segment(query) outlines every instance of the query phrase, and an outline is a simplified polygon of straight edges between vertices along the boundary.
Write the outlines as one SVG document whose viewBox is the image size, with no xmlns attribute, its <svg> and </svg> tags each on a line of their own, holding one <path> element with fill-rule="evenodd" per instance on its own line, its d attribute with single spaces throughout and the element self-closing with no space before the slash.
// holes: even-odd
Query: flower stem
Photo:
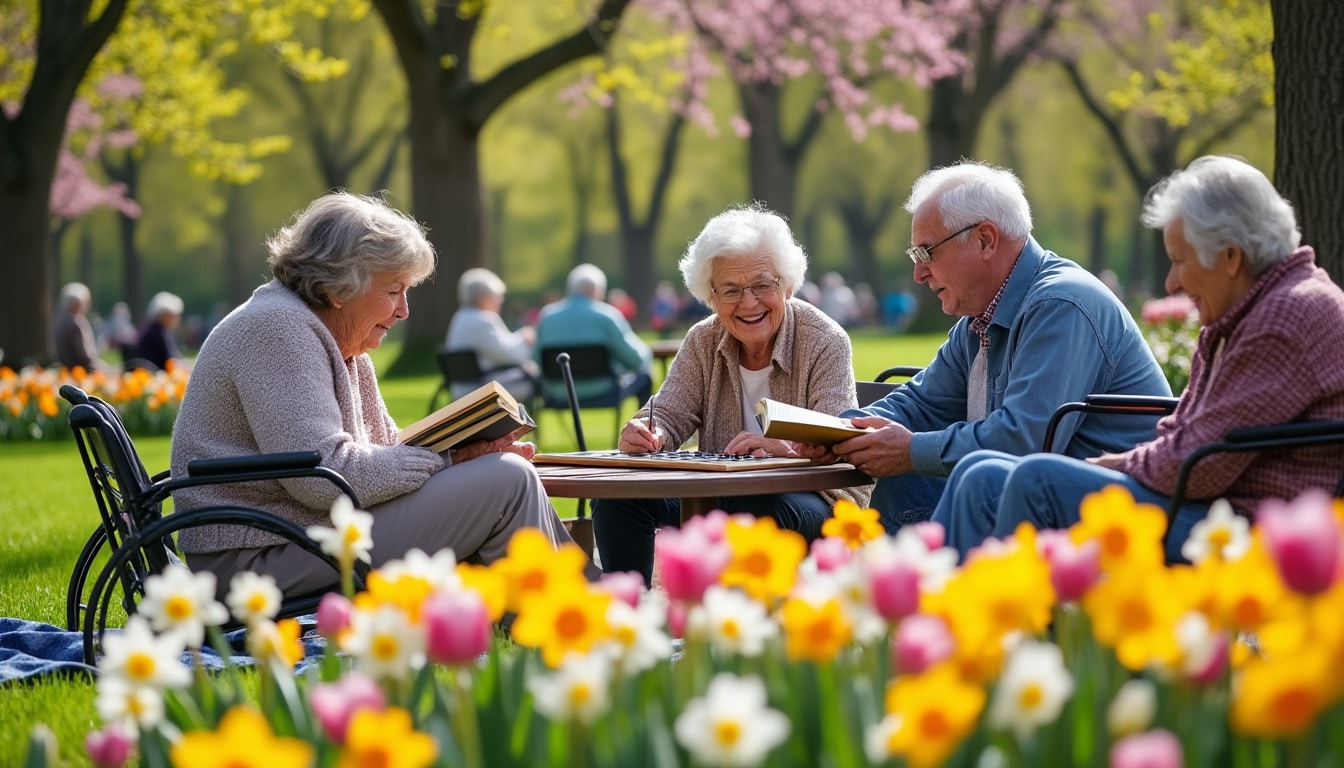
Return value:
<svg viewBox="0 0 1344 768">
<path fill-rule="evenodd" d="M 458 711 L 454 723 L 459 743 L 463 751 L 466 766 L 470 768 L 483 768 L 485 764 L 483 756 L 476 706 L 473 696 L 470 674 L 461 669 L 453 669 L 451 682 L 454 690 Z"/>
</svg>

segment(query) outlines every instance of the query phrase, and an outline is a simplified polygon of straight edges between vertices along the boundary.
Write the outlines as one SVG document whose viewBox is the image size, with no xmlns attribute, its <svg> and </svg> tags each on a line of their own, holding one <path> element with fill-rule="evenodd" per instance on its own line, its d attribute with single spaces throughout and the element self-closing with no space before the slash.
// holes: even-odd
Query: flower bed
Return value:
<svg viewBox="0 0 1344 768">
<path fill-rule="evenodd" d="M 1339 578 L 1342 506 L 1321 492 L 1263 505 L 1256 529 L 1218 503 L 1185 545 L 1194 565 L 1166 567 L 1161 560 L 1164 514 L 1115 486 L 1084 500 L 1080 523 L 1068 531 L 1037 532 L 1025 526 L 1008 541 L 991 542 L 958 566 L 937 525 L 922 524 L 885 537 L 873 512 L 842 502 L 809 553 L 798 536 L 767 521 L 714 513 L 657 535 L 661 591 L 646 593 L 638 579 L 619 574 L 588 584 L 577 547 L 554 552 L 537 530 L 519 532 L 504 559 L 488 567 L 457 563 L 451 552 L 409 554 L 374 571 L 361 595 L 329 595 L 317 613 L 317 630 L 340 651 L 312 659 L 303 674 L 291 671 L 303 653 L 294 621 L 272 621 L 279 597 L 271 580 L 244 573 L 231 584 L 227 610 L 214 600 L 213 576 L 179 571 L 151 579 L 139 611 L 123 633 L 106 639 L 96 704 L 105 725 L 87 743 L 96 766 L 122 766 L 133 750 L 147 766 L 642 766 L 1093 765 L 1132 766 L 1317 765 L 1344 752 L 1339 664 L 1344 658 L 1344 581 Z M 236 670 L 212 677 L 181 664 L 180 649 L 199 647 L 229 610 L 249 627 L 248 651 L 259 661 L 257 694 L 245 695 Z M 331 529 L 310 529 L 346 569 L 369 552 L 371 516 L 337 503 Z M 510 641 L 491 632 L 507 612 L 514 614 Z"/>
<path fill-rule="evenodd" d="M 152 374 L 142 369 L 110 375 L 101 371 L 88 371 L 80 367 L 55 369 L 30 366 L 17 371 L 0 365 L 0 441 L 64 440 L 72 437 L 67 418 L 71 405 L 59 396 L 59 388 L 65 384 L 74 384 L 89 394 L 103 399 L 116 407 L 132 436 L 169 435 L 189 378 L 189 370 L 170 361 L 167 370 Z"/>
<path fill-rule="evenodd" d="M 1146 301 L 1141 309 L 1140 322 L 1146 341 L 1165 374 L 1174 395 L 1180 395 L 1188 383 L 1191 365 L 1200 329 L 1197 311 L 1192 301 L 1184 293 Z"/>
</svg>

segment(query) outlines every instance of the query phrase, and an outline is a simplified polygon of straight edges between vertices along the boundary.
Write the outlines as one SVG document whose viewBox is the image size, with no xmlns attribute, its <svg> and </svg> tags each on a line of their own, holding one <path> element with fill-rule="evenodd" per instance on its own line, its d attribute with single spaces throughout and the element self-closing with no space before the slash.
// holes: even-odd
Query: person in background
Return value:
<svg viewBox="0 0 1344 768">
<path fill-rule="evenodd" d="M 72 282 L 63 286 L 60 296 L 60 309 L 54 325 L 53 333 L 57 363 L 68 368 L 82 367 L 88 372 L 102 367 L 92 327 L 87 315 L 91 305 L 91 292 L 84 283 Z"/>
<path fill-rule="evenodd" d="M 567 277 L 567 297 L 543 308 L 539 316 L 537 327 L 537 348 L 534 359 L 539 363 L 541 349 L 562 347 L 566 345 L 604 345 L 610 350 L 612 360 L 620 375 L 620 398 L 635 396 L 642 402 L 650 397 L 652 389 L 650 367 L 652 352 L 648 345 L 636 335 L 620 311 L 604 301 L 607 287 L 606 275 L 593 264 L 582 264 L 573 268 Z M 580 400 L 606 394 L 609 387 L 605 381 L 575 381 L 576 394 Z M 550 399 L 565 400 L 566 394 L 563 385 L 553 382 L 542 382 L 554 390 L 546 393 Z"/>
<path fill-rule="evenodd" d="M 169 360 L 178 360 L 180 357 L 174 333 L 180 323 L 184 306 L 182 299 L 174 294 L 167 292 L 158 292 L 150 299 L 146 313 L 146 320 L 139 333 L 133 352 L 134 359 L 154 366 L 154 371 L 167 369 Z"/>
<path fill-rule="evenodd" d="M 104 346 L 116 349 L 124 364 L 134 358 L 134 349 L 137 337 L 137 331 L 133 323 L 129 307 L 124 301 L 119 301 L 113 304 L 105 325 Z"/>
<path fill-rule="evenodd" d="M 500 313 L 505 301 L 506 287 L 502 279 L 487 268 L 471 268 L 462 273 L 458 283 L 458 296 L 460 308 L 451 319 L 444 346 L 449 351 L 472 350 L 476 352 L 478 364 L 486 380 L 494 379 L 505 387 L 516 400 L 523 402 L 530 400 L 535 394 L 538 367 L 531 357 L 535 330 L 525 326 L 516 331 L 509 330 Z M 454 382 L 450 389 L 453 398 L 461 397 L 484 382 L 474 383 Z"/>
<path fill-rule="evenodd" d="M 669 338 L 676 322 L 680 307 L 680 299 L 674 286 L 668 281 L 660 281 L 656 287 L 650 305 L 650 324 L 653 330 L 657 332 L 660 338 Z"/>
<path fill-rule="evenodd" d="M 687 289 L 715 312 L 689 330 L 657 396 L 652 431 L 649 426 L 651 406 L 647 404 L 623 427 L 617 447 L 626 454 L 677 449 L 698 432 L 700 450 L 717 453 L 785 456 L 796 455 L 790 442 L 764 438 L 754 410 L 761 397 L 832 414 L 857 405 L 850 340 L 844 330 L 821 310 L 792 296 L 806 273 L 807 258 L 782 217 L 758 205 L 727 210 L 709 221 L 679 262 Z M 638 571 L 650 583 L 655 529 L 680 523 L 680 507 L 678 499 L 595 500 L 593 507 L 594 536 L 605 572 Z M 772 517 L 781 528 L 797 531 L 810 542 L 818 537 L 835 501 L 844 498 L 866 506 L 870 486 L 818 492 L 785 493 L 719 499 L 722 510 Z"/>
<path fill-rule="evenodd" d="M 397 443 L 398 427 L 388 414 L 368 352 L 380 346 L 389 331 L 409 314 L 406 291 L 432 274 L 436 257 L 421 225 L 377 198 L 334 192 L 317 199 L 267 241 L 272 278 L 217 325 L 203 344 L 177 417 L 172 440 L 172 473 L 182 477 L 193 459 L 318 450 L 322 465 L 343 475 L 373 518 L 371 563 L 375 568 L 416 548 L 431 554 L 450 547 L 460 560 L 486 564 L 505 556 L 511 535 L 526 526 L 541 529 L 556 546 L 571 540 L 552 507 L 530 460 L 536 446 L 506 437 L 445 452 Z M 284 538 L 252 527 L 216 526 L 183 530 L 178 539 L 191 569 L 215 572 L 222 592 L 233 575 L 246 571 L 273 576 L 285 594 L 314 592 L 337 584 L 336 571 Z M 260 508 L 304 526 L 330 524 L 329 510 L 339 491 L 327 481 L 306 478 L 184 488 L 173 495 L 178 509 L 238 506 Z"/>
<path fill-rule="evenodd" d="M 1186 293 L 1197 307 L 1202 328 L 1191 368 L 1191 378 L 1174 412 L 1159 422 L 1156 438 L 1124 450 L 1082 460 L 1045 454 L 1025 458 L 986 451 L 969 454 L 956 469 L 933 518 L 947 527 L 949 543 L 964 554 L 988 536 L 1007 537 L 1023 520 L 1039 528 L 1065 528 L 1078 521 L 1082 497 L 1114 483 L 1127 488 L 1137 502 L 1169 507 L 1180 465 L 1194 450 L 1239 427 L 1344 419 L 1344 293 L 1314 261 L 1314 249 L 1301 243 L 1293 209 L 1260 171 L 1236 157 L 1204 156 L 1157 184 L 1147 195 L 1142 216 L 1144 225 L 1161 231 L 1171 263 L 1165 284 L 1168 293 Z M 1333 445 L 1278 451 L 1216 454 L 1200 462 L 1167 539 L 1167 561 L 1182 562 L 1181 547 L 1216 498 L 1226 498 L 1237 513 L 1249 516 L 1265 497 L 1291 499 L 1311 488 L 1333 489 L 1344 463 L 1344 447 Z"/>
<path fill-rule="evenodd" d="M 638 313 L 638 308 L 636 302 L 627 292 L 620 288 L 612 288 L 608 293 L 608 302 L 619 310 L 627 322 L 633 323 Z"/>
<path fill-rule="evenodd" d="M 1031 235 L 1032 215 L 1020 181 L 1012 172 L 972 161 L 928 171 L 916 181 L 904 208 L 913 214 L 911 257 L 914 280 L 936 293 L 945 314 L 961 317 L 928 367 L 884 398 L 864 408 L 840 414 L 859 426 L 878 430 L 831 446 L 809 446 L 803 453 L 818 460 L 845 459 L 877 480 L 872 499 L 889 533 L 903 525 L 929 519 L 953 469 L 966 455 L 985 447 L 1020 456 L 1040 450 L 1048 422 L 1057 406 L 1097 393 L 1170 396 L 1170 388 L 1131 314 L 1099 280 L 1075 263 L 1043 249 Z M 1079 413 L 1062 421 L 1055 448 L 1078 458 L 1124 450 L 1153 435 L 1157 418 Z"/>
</svg>

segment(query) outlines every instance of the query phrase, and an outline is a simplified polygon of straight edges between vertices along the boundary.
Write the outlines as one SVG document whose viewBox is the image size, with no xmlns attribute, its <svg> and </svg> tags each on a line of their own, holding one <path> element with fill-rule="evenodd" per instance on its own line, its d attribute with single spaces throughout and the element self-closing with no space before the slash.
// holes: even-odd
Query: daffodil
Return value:
<svg viewBox="0 0 1344 768">
<path fill-rule="evenodd" d="M 757 657 L 763 653 L 769 640 L 778 634 L 778 626 L 767 614 L 765 606 L 736 589 L 713 586 L 704 592 L 703 602 L 691 609 L 688 619 L 689 628 L 693 634 L 706 637 L 711 647 L 727 656 Z"/>
<path fill-rule="evenodd" d="M 667 611 L 666 599 L 652 594 L 633 607 L 621 599 L 613 599 L 608 608 L 607 621 L 611 631 L 611 639 L 604 645 L 611 650 L 618 672 L 632 676 L 668 659 L 672 652 L 672 643 L 664 628 Z"/>
<path fill-rule="evenodd" d="M 247 635 L 247 646 L 250 653 L 260 662 L 270 663 L 285 669 L 291 668 L 305 657 L 305 651 L 300 639 L 301 629 L 297 619 L 286 619 L 279 622 L 263 621 L 255 622 L 249 627 Z"/>
<path fill-rule="evenodd" d="M 823 664 L 833 662 L 836 657 L 852 640 L 852 629 L 838 600 L 830 599 L 816 605 L 803 598 L 793 597 L 786 600 L 779 614 L 785 640 L 785 654 L 791 661 L 808 660 Z"/>
<path fill-rule="evenodd" d="M 1110 485 L 1100 491 L 1085 496 L 1080 505 L 1080 521 L 1069 530 L 1075 544 L 1096 538 L 1101 546 L 1101 568 L 1108 573 L 1124 564 L 1145 565 L 1161 565 L 1164 560 L 1162 540 L 1167 524 L 1166 514 L 1161 508 L 1151 504 L 1136 503 L 1131 493 L 1121 485 Z"/>
<path fill-rule="evenodd" d="M 215 599 L 216 581 L 215 575 L 209 572 L 193 573 L 184 567 L 169 567 L 159 574 L 149 576 L 145 581 L 143 598 L 137 607 L 137 612 L 148 617 L 157 631 L 177 630 L 187 647 L 200 648 L 204 641 L 205 627 L 224 624 L 229 618 L 228 610 Z"/>
<path fill-rule="evenodd" d="M 1176 625 L 1187 609 L 1182 597 L 1172 588 L 1172 580 L 1167 570 L 1161 567 L 1133 564 L 1110 573 L 1084 597 L 1083 607 L 1091 618 L 1095 637 L 1101 645 L 1113 648 L 1120 662 L 1128 669 L 1138 671 L 1152 664 L 1170 668 L 1180 659 L 1180 650 L 1177 640 Z"/>
<path fill-rule="evenodd" d="M 132 686 L 147 686 L 159 689 L 183 687 L 190 682 L 190 672 L 180 659 L 184 646 L 181 636 L 172 631 L 155 636 L 147 619 L 137 614 L 130 617 L 123 631 L 116 633 L 108 633 L 103 636 L 103 656 L 99 663 L 99 669 L 103 674 L 119 677 Z"/>
<path fill-rule="evenodd" d="M 816 606 L 832 599 L 839 603 L 854 640 L 861 644 L 873 643 L 883 638 L 888 630 L 887 622 L 874 607 L 875 579 L 870 580 L 868 570 L 860 560 L 855 558 L 828 571 L 822 571 L 803 581 L 796 587 L 793 596 L 807 600 Z M 917 605 L 917 595 L 913 601 Z"/>
<path fill-rule="evenodd" d="M 550 720 L 562 723 L 574 722 L 590 725 L 611 709 L 610 691 L 612 670 L 610 660 L 603 654 L 574 654 L 567 655 L 555 671 L 540 674 L 528 680 L 527 686 L 534 698 L 536 710 Z"/>
<path fill-rule="evenodd" d="M 1222 563 L 1215 579 L 1210 581 L 1212 617 L 1216 625 L 1234 632 L 1259 632 L 1266 624 L 1300 615 L 1304 609 L 1304 601 L 1284 584 L 1277 567 L 1260 537 L 1256 536 L 1243 556 L 1236 560 Z"/>
<path fill-rule="evenodd" d="M 1146 730 L 1151 724 L 1157 707 L 1156 689 L 1151 681 L 1139 677 L 1125 682 L 1118 691 L 1108 707 L 1106 720 L 1108 731 L 1113 740 Z"/>
<path fill-rule="evenodd" d="M 492 621 L 499 621 L 507 609 L 508 590 L 506 578 L 497 570 L 486 566 L 460 562 L 455 568 L 463 587 L 476 591 L 482 598 Z"/>
<path fill-rule="evenodd" d="M 1323 648 L 1305 647 L 1290 659 L 1252 659 L 1234 679 L 1233 700 L 1229 718 L 1234 731 L 1247 736 L 1267 738 L 1292 738 L 1302 735 L 1326 708 L 1334 703 L 1330 695 L 1334 686 L 1335 671 L 1327 667 L 1328 656 Z"/>
<path fill-rule="evenodd" d="M 707 766 L 754 766 L 763 764 L 771 751 L 786 739 L 790 730 L 790 722 L 783 713 L 768 706 L 765 684 L 757 677 L 740 677 L 723 671 L 711 679 L 704 696 L 690 699 L 674 723 L 676 740 L 692 754 L 697 763 Z"/>
<path fill-rule="evenodd" d="M 279 609 L 283 597 L 274 578 L 268 575 L 259 575 L 249 571 L 237 574 L 231 580 L 226 602 L 234 617 L 240 621 L 250 625 L 256 621 L 274 619 Z"/>
<path fill-rule="evenodd" d="M 320 545 L 323 551 L 337 560 L 343 570 L 349 569 L 357 559 L 371 564 L 372 534 L 373 516 L 367 512 L 355 509 L 352 501 L 343 494 L 337 497 L 330 508 L 331 527 L 315 525 L 306 528 L 307 535 Z"/>
<path fill-rule="evenodd" d="M 493 563 L 491 567 L 504 576 L 508 591 L 508 610 L 520 611 L 529 597 L 547 592 L 557 582 L 586 583 L 584 572 L 588 559 L 581 549 L 572 544 L 566 544 L 557 549 L 540 529 L 525 528 L 518 531 L 509 541 L 506 557 Z"/>
<path fill-rule="evenodd" d="M 832 516 L 823 522 L 821 532 L 824 537 L 842 540 L 851 549 L 859 549 L 867 542 L 886 535 L 878 511 L 870 508 L 862 508 L 849 499 L 840 499 L 833 507 Z"/>
<path fill-rule="evenodd" d="M 1064 664 L 1063 656 L 1058 646 L 1050 643 L 1023 641 L 1015 645 L 1008 656 L 1003 673 L 997 683 L 988 713 L 988 721 L 992 727 L 1002 730 L 1012 730 L 1019 741 L 1025 741 L 1040 727 L 1054 722 L 1073 691 L 1073 680 Z"/>
<path fill-rule="evenodd" d="M 98 678 L 96 688 L 95 707 L 103 723 L 118 725 L 133 732 L 158 725 L 164 718 L 164 697 L 159 689 L 151 686 L 131 684 L 123 678 L 112 675 L 103 675 Z"/>
<path fill-rule="evenodd" d="M 886 695 L 886 714 L 894 717 L 899 724 L 886 741 L 888 754 L 903 756 L 910 768 L 932 768 L 943 763 L 946 759 L 973 730 L 985 703 L 985 692 L 980 686 L 963 680 L 953 664 L 942 663 L 918 675 L 900 677 L 889 686 Z"/>
<path fill-rule="evenodd" d="M 309 768 L 313 763 L 316 754 L 313 746 L 296 738 L 277 737 L 264 716 L 249 707 L 236 706 L 226 712 L 215 731 L 198 730 L 184 733 L 179 741 L 172 746 L 170 757 L 174 768 Z"/>
<path fill-rule="evenodd" d="M 789 593 L 796 580 L 799 566 L 806 555 L 806 542 L 797 532 L 779 529 L 773 519 L 768 517 L 752 518 L 745 523 L 739 516 L 729 521 L 726 537 L 732 552 L 731 560 L 719 579 L 724 586 L 740 588 L 752 597 L 767 604 L 772 604 Z"/>
<path fill-rule="evenodd" d="M 434 763 L 438 753 L 437 743 L 430 735 L 414 730 L 409 712 L 402 708 L 392 707 L 384 710 L 365 708 L 355 712 L 349 723 L 344 747 L 337 762 L 337 768 L 424 768 Z"/>
<path fill-rule="evenodd" d="M 526 600 L 513 625 L 512 631 L 514 639 L 520 644 L 541 649 L 543 659 L 548 666 L 555 668 L 569 652 L 587 653 L 597 644 L 611 637 L 611 629 L 606 619 L 607 611 L 612 599 L 609 593 L 593 590 L 586 582 L 566 580 L 550 584 L 542 593 L 530 595 Z"/>
<path fill-rule="evenodd" d="M 411 671 L 421 668 L 425 662 L 426 640 L 423 627 L 411 624 L 403 612 L 394 606 L 384 605 L 370 611 L 356 610 L 352 617 L 351 627 L 344 649 L 359 659 L 363 670 L 376 679 L 405 679 Z"/>
<path fill-rule="evenodd" d="M 1247 552 L 1251 544 L 1250 523 L 1246 518 L 1236 514 L 1226 500 L 1220 499 L 1213 502 L 1204 518 L 1195 524 L 1181 550 L 1183 556 L 1192 563 L 1199 563 L 1209 558 L 1221 560 L 1237 560 Z"/>
</svg>

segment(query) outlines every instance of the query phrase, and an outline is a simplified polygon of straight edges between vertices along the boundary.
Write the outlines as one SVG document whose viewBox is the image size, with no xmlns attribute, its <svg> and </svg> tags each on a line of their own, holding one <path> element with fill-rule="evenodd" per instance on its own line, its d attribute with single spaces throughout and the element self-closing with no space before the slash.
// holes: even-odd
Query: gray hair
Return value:
<svg viewBox="0 0 1344 768">
<path fill-rule="evenodd" d="M 568 275 L 566 285 L 568 294 L 580 294 L 594 296 L 599 299 L 606 295 L 607 281 L 605 273 L 598 267 L 592 264 L 586 263 L 574 267 Z"/>
<path fill-rule="evenodd" d="M 182 299 L 173 293 L 162 291 L 152 296 L 147 306 L 147 317 L 153 319 L 165 314 L 182 315 L 184 308 L 184 303 Z"/>
<path fill-rule="evenodd" d="M 63 286 L 60 293 L 60 302 L 62 307 L 67 310 L 75 310 L 91 304 L 91 291 L 84 283 L 72 282 Z"/>
<path fill-rule="evenodd" d="M 435 254 L 422 225 L 378 198 L 336 191 L 316 199 L 295 216 L 293 223 L 279 230 L 266 241 L 270 254 L 268 259 L 273 275 L 313 308 L 329 306 L 331 301 L 347 301 L 368 291 L 375 274 L 390 273 L 406 277 L 413 287 L 434 273 Z"/>
<path fill-rule="evenodd" d="M 1178 218 L 1183 221 L 1185 238 L 1196 252 L 1199 262 L 1206 268 L 1212 268 L 1217 253 L 1226 247 L 1237 246 L 1242 250 L 1248 270 L 1252 276 L 1258 276 L 1290 254 L 1299 246 L 1301 239 L 1291 204 L 1282 197 L 1263 173 L 1240 158 L 1228 156 L 1203 156 L 1159 182 L 1146 195 L 1141 220 L 1146 227 L 1163 229 Z"/>
<path fill-rule="evenodd" d="M 487 297 L 502 296 L 506 293 L 506 287 L 502 279 L 490 270 L 483 268 L 472 268 L 463 272 L 458 283 L 458 297 L 460 305 L 466 307 L 475 307 L 482 300 Z"/>
<path fill-rule="evenodd" d="M 944 228 L 956 230 L 986 221 L 993 222 L 1005 237 L 1011 239 L 1027 238 L 1032 229 L 1032 215 L 1021 180 L 1010 170 L 971 160 L 964 160 L 959 163 L 930 170 L 918 178 L 903 208 L 912 215 L 929 202 L 935 202 L 939 207 Z M 958 237 L 963 241 L 969 234 L 964 233 Z"/>
<path fill-rule="evenodd" d="M 716 261 L 763 255 L 769 257 L 785 291 L 791 295 L 804 281 L 808 264 L 807 256 L 790 229 L 785 218 L 757 201 L 748 205 L 732 207 L 710 219 L 689 246 L 678 264 L 687 289 L 696 299 L 708 305 L 712 294 L 712 269 Z"/>
</svg>

